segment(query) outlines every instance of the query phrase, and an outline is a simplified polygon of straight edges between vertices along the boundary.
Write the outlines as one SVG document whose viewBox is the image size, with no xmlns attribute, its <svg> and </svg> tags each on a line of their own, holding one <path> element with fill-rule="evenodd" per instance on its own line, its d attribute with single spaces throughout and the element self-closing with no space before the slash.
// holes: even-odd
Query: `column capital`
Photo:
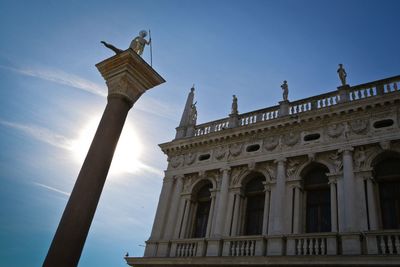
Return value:
<svg viewBox="0 0 400 267">
<path fill-rule="evenodd" d="M 351 146 L 347 146 L 339 149 L 338 150 L 339 153 L 343 153 L 345 155 L 351 155 L 354 150 L 355 149 Z"/>
<path fill-rule="evenodd" d="M 281 158 L 276 158 L 278 159 L 274 160 L 274 163 L 278 164 L 282 164 L 286 162 L 287 160 L 287 158 L 283 157 L 279 157 Z"/>
<path fill-rule="evenodd" d="M 173 179 L 177 181 L 181 181 L 182 182 L 184 178 L 184 175 L 182 174 L 177 174 L 179 175 L 175 175 L 174 174 Z"/>
<path fill-rule="evenodd" d="M 106 82 L 108 89 L 108 97 L 121 97 L 128 101 L 129 105 L 133 105 L 140 96 L 142 94 L 146 91 L 166 81 L 150 66 L 138 55 L 131 49 L 127 49 L 127 50 L 96 64 L 96 66 Z"/>
<path fill-rule="evenodd" d="M 231 167 L 230 166 L 226 166 L 219 169 L 219 171 L 223 173 L 224 172 L 228 172 L 228 174 L 231 170 Z"/>
</svg>

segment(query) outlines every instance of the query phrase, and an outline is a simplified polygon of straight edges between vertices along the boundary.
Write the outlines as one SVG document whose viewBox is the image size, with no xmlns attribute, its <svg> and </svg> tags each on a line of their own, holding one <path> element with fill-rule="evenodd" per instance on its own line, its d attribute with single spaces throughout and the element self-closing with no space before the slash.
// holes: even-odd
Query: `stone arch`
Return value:
<svg viewBox="0 0 400 267">
<path fill-rule="evenodd" d="M 306 162 L 297 169 L 296 173 L 296 177 L 302 178 L 300 179 L 303 180 L 304 175 L 315 166 L 321 165 L 322 166 L 323 166 L 329 170 L 329 173 L 333 173 L 335 172 L 333 164 L 331 164 L 328 162 L 324 160 L 313 160 L 315 161 L 310 161 Z"/>
<path fill-rule="evenodd" d="M 382 151 L 377 151 L 371 155 L 368 159 L 366 166 L 368 166 L 371 168 L 373 168 L 382 161 L 386 159 L 387 158 L 392 158 L 392 157 L 400 159 L 400 154 L 398 151 L 390 150 L 384 150 Z"/>
<path fill-rule="evenodd" d="M 193 195 L 194 194 L 204 186 L 205 184 L 210 183 L 211 183 L 212 186 L 211 189 L 215 189 L 216 187 L 216 180 L 210 177 L 211 176 L 206 176 L 206 177 L 199 179 L 192 184 L 190 189 L 190 193 Z"/>
<path fill-rule="evenodd" d="M 265 182 L 270 182 L 271 180 L 271 176 L 267 170 L 259 169 L 261 168 L 257 168 L 253 170 L 247 170 L 239 177 L 238 182 L 237 184 L 241 186 L 241 187 L 246 184 L 249 180 L 253 178 L 254 175 L 260 174 L 265 177 Z"/>
</svg>

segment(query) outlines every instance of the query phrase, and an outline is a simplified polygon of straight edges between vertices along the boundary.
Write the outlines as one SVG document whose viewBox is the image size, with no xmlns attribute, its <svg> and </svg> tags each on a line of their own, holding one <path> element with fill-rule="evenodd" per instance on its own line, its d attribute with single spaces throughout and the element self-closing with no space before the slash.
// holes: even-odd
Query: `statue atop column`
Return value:
<svg viewBox="0 0 400 267">
<path fill-rule="evenodd" d="M 346 81 L 347 74 L 344 68 L 343 69 L 343 64 L 339 64 L 339 67 L 337 71 L 338 74 L 342 84 L 342 86 L 345 86 L 347 84 Z"/>
<path fill-rule="evenodd" d="M 238 105 L 237 100 L 238 100 L 236 96 L 237 95 L 233 95 L 232 105 L 231 110 L 231 114 L 238 114 Z"/>
<path fill-rule="evenodd" d="M 138 36 L 133 39 L 129 47 L 131 49 L 139 55 L 141 56 L 143 53 L 145 45 L 150 45 L 151 43 L 151 37 L 150 37 L 148 42 L 145 38 L 147 35 L 147 31 L 143 30 L 141 31 L 140 31 Z M 125 50 L 122 50 L 116 47 L 115 46 L 104 41 L 101 41 L 102 44 L 113 51 L 117 54 L 121 53 Z"/>
<path fill-rule="evenodd" d="M 281 86 L 281 87 L 283 91 L 283 99 L 284 101 L 288 101 L 288 95 L 289 91 L 287 82 L 288 81 L 284 80 L 282 85 Z"/>
</svg>

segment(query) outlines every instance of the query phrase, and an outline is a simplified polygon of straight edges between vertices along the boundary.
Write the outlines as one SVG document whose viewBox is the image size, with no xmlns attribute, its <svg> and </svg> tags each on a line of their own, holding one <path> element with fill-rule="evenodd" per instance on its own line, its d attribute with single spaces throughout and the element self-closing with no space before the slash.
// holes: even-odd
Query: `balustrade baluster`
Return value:
<svg viewBox="0 0 400 267">
<path fill-rule="evenodd" d="M 302 255 L 302 239 L 296 239 L 296 255 Z"/>
<path fill-rule="evenodd" d="M 386 254 L 386 246 L 385 242 L 386 243 L 384 239 L 384 236 L 380 236 L 379 239 L 379 244 L 381 249 L 381 253 L 384 254 Z"/>
<path fill-rule="evenodd" d="M 393 253 L 397 254 L 400 254 L 400 235 L 394 235 L 394 246 L 395 252 Z"/>
<path fill-rule="evenodd" d="M 397 82 L 394 82 L 393 87 L 394 91 L 397 91 L 398 89 Z"/>
<path fill-rule="evenodd" d="M 236 241 L 236 249 L 235 256 L 239 256 L 240 254 L 240 241 Z"/>
<path fill-rule="evenodd" d="M 387 235 L 387 242 L 388 240 L 387 245 L 389 254 L 393 254 L 394 250 L 394 244 L 392 238 L 394 236 L 389 235 L 388 237 Z"/>
<path fill-rule="evenodd" d="M 305 238 L 303 240 L 303 255 L 307 255 L 308 249 L 308 240 L 309 239 Z"/>
<path fill-rule="evenodd" d="M 320 255 L 326 255 L 326 249 L 325 251 L 326 247 L 325 244 L 326 240 L 325 238 L 321 238 L 321 243 L 320 247 L 321 251 Z"/>
<path fill-rule="evenodd" d="M 356 93 L 357 91 L 357 99 L 361 99 L 361 90 L 357 90 Z"/>
</svg>

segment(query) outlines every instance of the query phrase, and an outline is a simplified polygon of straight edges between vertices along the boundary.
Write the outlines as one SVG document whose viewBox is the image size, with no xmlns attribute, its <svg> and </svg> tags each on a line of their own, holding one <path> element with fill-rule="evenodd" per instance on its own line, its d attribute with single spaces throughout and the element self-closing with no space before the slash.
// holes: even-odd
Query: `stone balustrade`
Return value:
<svg viewBox="0 0 400 267">
<path fill-rule="evenodd" d="M 330 233 L 319 233 L 317 234 L 307 234 L 295 235 L 287 236 L 287 255 L 337 255 L 337 235 Z"/>
<path fill-rule="evenodd" d="M 307 256 L 316 255 L 320 256 L 346 254 L 345 248 L 341 245 L 342 236 L 338 233 L 312 233 L 308 234 L 294 234 L 282 236 L 286 248 L 281 256 Z M 269 256 L 267 248 L 270 240 L 270 236 L 237 236 L 223 238 L 217 247 L 215 256 L 243 257 L 252 256 Z M 364 248 L 361 253 L 363 255 L 400 255 L 400 230 L 383 231 L 370 231 L 357 234 L 363 237 L 360 245 Z M 175 258 L 178 257 L 203 257 L 209 254 L 209 249 L 216 249 L 213 247 L 208 247 L 208 239 L 204 238 L 196 238 L 194 239 L 182 239 L 170 241 L 170 250 L 169 257 Z"/>
<path fill-rule="evenodd" d="M 170 257 L 187 257 L 204 256 L 205 254 L 205 240 L 201 238 L 202 239 L 191 239 L 177 240 L 171 241 L 171 246 Z"/>
<path fill-rule="evenodd" d="M 391 254 L 400 255 L 400 231 L 376 231 L 374 232 L 370 232 L 365 234 L 366 243 L 367 249 L 367 254 L 377 254 L 382 255 Z"/>
<path fill-rule="evenodd" d="M 289 102 L 289 115 L 293 115 L 322 109 L 342 104 L 346 102 L 350 102 L 379 96 L 390 93 L 398 92 L 399 90 L 400 76 L 394 76 L 394 77 L 359 85 L 345 87 L 345 99 L 340 99 L 344 95 L 340 95 L 338 90 L 315 96 L 291 102 Z M 254 124 L 273 120 L 279 118 L 279 106 L 275 106 L 237 115 L 238 127 L 243 127 Z M 229 125 L 229 117 L 205 123 L 195 126 L 194 136 L 200 136 L 215 132 L 221 131 L 225 129 L 233 127 Z"/>
</svg>

